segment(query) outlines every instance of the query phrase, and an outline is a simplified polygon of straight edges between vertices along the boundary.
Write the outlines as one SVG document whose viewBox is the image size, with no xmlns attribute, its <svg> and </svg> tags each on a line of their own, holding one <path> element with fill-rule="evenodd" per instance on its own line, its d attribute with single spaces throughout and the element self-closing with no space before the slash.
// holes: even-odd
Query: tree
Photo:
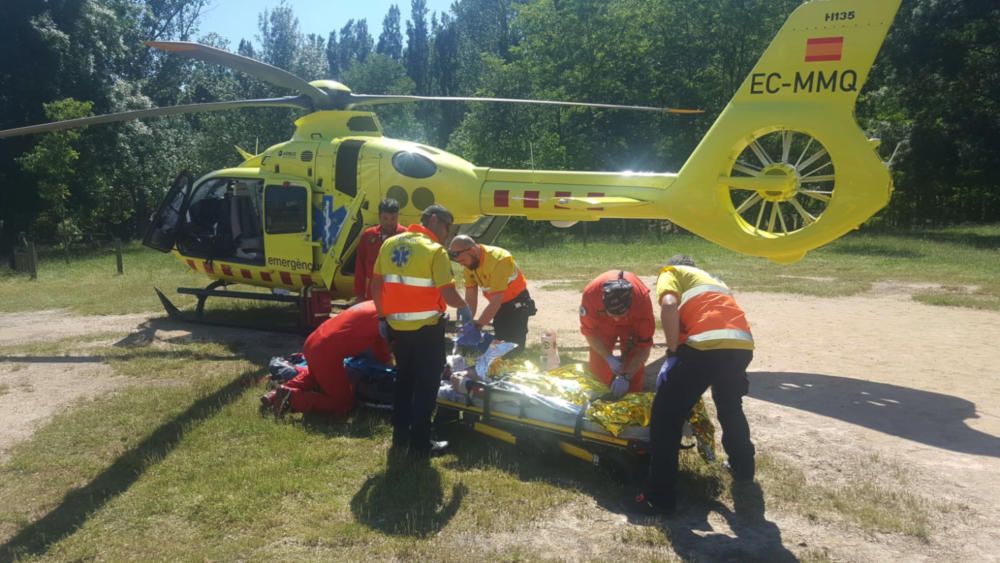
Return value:
<svg viewBox="0 0 1000 563">
<path fill-rule="evenodd" d="M 262 45 L 260 55 L 263 61 L 282 69 L 291 70 L 296 54 L 299 48 L 300 36 L 298 20 L 294 15 L 292 8 L 283 1 L 272 11 L 265 10 L 258 18 L 259 34 L 258 39 Z"/>
<path fill-rule="evenodd" d="M 388 12 L 383 21 L 382 31 L 379 37 L 376 52 L 395 60 L 400 60 L 402 56 L 403 45 L 400 24 L 400 11 L 397 5 L 393 4 L 390 7 Z"/>
<path fill-rule="evenodd" d="M 411 18 L 407 23 L 407 45 L 405 53 L 405 65 L 409 76 L 416 85 L 416 93 L 420 95 L 427 95 L 429 91 L 428 86 L 428 71 L 429 49 L 426 0 L 412 0 L 411 9 Z"/>
</svg>

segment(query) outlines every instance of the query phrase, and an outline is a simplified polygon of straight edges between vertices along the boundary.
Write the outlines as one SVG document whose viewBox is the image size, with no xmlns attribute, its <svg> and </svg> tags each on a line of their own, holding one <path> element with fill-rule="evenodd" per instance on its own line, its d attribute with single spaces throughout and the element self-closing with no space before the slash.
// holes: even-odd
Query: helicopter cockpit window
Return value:
<svg viewBox="0 0 1000 563">
<path fill-rule="evenodd" d="M 392 158 L 392 163 L 395 169 L 402 175 L 413 178 L 427 178 L 435 174 L 437 170 L 435 163 L 427 157 L 418 153 L 406 151 L 399 151 Z"/>
<path fill-rule="evenodd" d="M 267 234 L 279 234 L 304 232 L 307 228 L 308 196 L 305 187 L 291 186 L 267 186 L 265 194 L 265 222 Z"/>
<path fill-rule="evenodd" d="M 262 180 L 234 178 L 210 178 L 196 187 L 186 212 L 183 230 L 176 244 L 183 255 L 253 263 L 262 263 L 264 257 L 261 227 L 261 203 L 263 184 Z"/>
</svg>

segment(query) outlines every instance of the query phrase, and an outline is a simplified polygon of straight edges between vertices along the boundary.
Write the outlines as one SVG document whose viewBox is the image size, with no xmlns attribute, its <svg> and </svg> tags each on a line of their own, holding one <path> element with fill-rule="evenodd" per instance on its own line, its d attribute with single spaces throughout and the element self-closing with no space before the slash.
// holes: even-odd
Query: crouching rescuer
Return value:
<svg viewBox="0 0 1000 563">
<path fill-rule="evenodd" d="M 699 268 L 687 256 L 677 255 L 661 270 L 656 286 L 668 353 L 658 378 L 660 383 L 653 402 L 650 427 L 651 461 L 649 476 L 644 491 L 628 501 L 632 510 L 639 512 L 669 514 L 675 510 L 679 447 L 684 421 L 705 390 L 710 387 L 722 430 L 722 444 L 729 458 L 729 467 L 735 483 L 753 482 L 755 472 L 755 453 L 741 399 L 748 393 L 749 385 L 746 369 L 753 357 L 754 343 L 746 317 L 726 284 Z"/>
<path fill-rule="evenodd" d="M 344 417 L 355 407 L 355 394 L 344 367 L 344 359 L 364 354 L 370 354 L 376 362 L 387 364 L 391 361 L 388 342 L 379 334 L 379 321 L 374 304 L 369 300 L 353 306 L 326 321 L 310 334 L 304 345 L 303 353 L 308 366 L 300 370 L 298 375 L 262 398 L 262 402 L 280 416 L 285 412 L 321 413 Z"/>
<path fill-rule="evenodd" d="M 580 310 L 580 329 L 589 346 L 589 369 L 596 378 L 609 385 L 614 395 L 621 398 L 625 393 L 642 391 L 644 367 L 652 346 L 655 323 L 648 289 L 634 273 L 612 269 L 600 275 L 586 286 L 582 296 Z M 614 354 L 616 346 L 620 347 L 620 355 Z"/>
</svg>

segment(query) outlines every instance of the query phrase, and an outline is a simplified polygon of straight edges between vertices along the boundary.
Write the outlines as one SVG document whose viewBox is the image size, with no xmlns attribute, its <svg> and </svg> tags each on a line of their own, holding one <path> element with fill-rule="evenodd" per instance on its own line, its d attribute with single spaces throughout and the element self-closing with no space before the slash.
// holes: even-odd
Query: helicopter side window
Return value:
<svg viewBox="0 0 1000 563">
<path fill-rule="evenodd" d="M 433 161 L 421 154 L 415 152 L 401 151 L 392 156 L 392 161 L 393 167 L 402 175 L 413 178 L 428 178 L 436 173 L 437 168 Z"/>
<path fill-rule="evenodd" d="M 304 187 L 290 186 L 267 186 L 265 193 L 265 227 L 268 234 L 300 233 L 305 231 L 307 227 L 308 195 Z"/>
</svg>

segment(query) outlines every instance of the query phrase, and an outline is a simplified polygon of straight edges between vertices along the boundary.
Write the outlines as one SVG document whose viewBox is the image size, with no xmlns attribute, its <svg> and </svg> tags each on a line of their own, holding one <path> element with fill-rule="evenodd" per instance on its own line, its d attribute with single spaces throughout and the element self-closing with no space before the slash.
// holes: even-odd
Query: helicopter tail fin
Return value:
<svg viewBox="0 0 1000 563">
<path fill-rule="evenodd" d="M 793 12 L 678 175 L 677 181 L 665 191 L 665 214 L 676 223 L 730 249 L 788 263 L 854 229 L 887 204 L 892 188 L 890 173 L 875 150 L 879 142 L 868 139 L 854 120 L 854 105 L 899 6 L 900 0 L 872 2 L 855 0 L 815 0 L 804 4 Z"/>
</svg>

